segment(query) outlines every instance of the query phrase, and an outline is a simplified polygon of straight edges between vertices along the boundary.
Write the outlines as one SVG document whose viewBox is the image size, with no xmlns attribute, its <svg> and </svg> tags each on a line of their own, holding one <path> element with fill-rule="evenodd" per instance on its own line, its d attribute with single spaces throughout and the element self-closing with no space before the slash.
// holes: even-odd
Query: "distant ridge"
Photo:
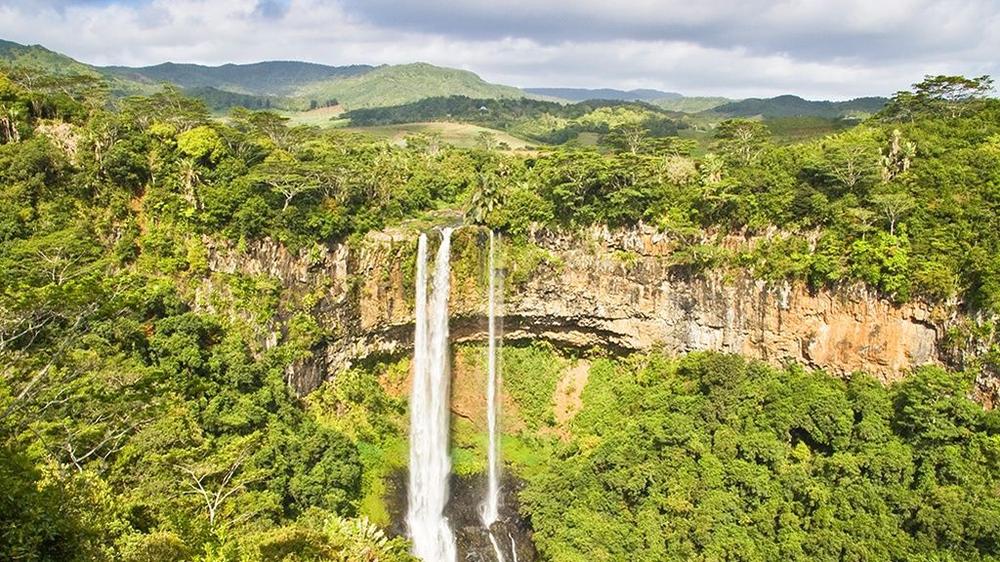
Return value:
<svg viewBox="0 0 1000 562">
<path fill-rule="evenodd" d="M 0 39 L 0 63 L 6 63 L 13 66 L 38 70 L 57 75 L 85 75 L 98 76 L 99 72 L 94 67 L 77 61 L 65 55 L 50 50 L 40 45 L 24 45 Z"/>
<path fill-rule="evenodd" d="M 740 117 L 762 116 L 767 117 L 796 117 L 807 116 L 833 118 L 862 117 L 877 112 L 889 101 L 885 97 L 865 97 L 844 101 L 811 101 L 792 95 L 783 95 L 772 98 L 750 98 L 713 107 L 704 113 L 720 114 L 725 116 Z"/>
<path fill-rule="evenodd" d="M 350 77 L 315 82 L 300 89 L 296 96 L 300 99 L 321 101 L 335 99 L 347 109 L 394 106 L 409 103 L 428 98 L 447 96 L 462 96 L 485 99 L 513 99 L 525 97 L 525 92 L 515 87 L 489 83 L 471 71 L 436 66 L 426 63 L 407 64 L 377 67 L 369 72 Z"/>
<path fill-rule="evenodd" d="M 218 66 L 169 62 L 145 67 L 107 66 L 97 68 L 37 45 L 28 46 L 0 39 L 0 64 L 37 69 L 52 74 L 83 74 L 106 78 L 111 84 L 113 94 L 120 96 L 152 93 L 165 83 L 174 84 L 190 95 L 204 100 L 214 111 L 222 112 L 231 107 L 303 109 L 337 103 L 349 109 L 397 105 L 432 97 L 458 95 L 487 99 L 525 98 L 525 93 L 515 87 L 488 83 L 472 72 L 422 63 L 377 66 L 367 65 L 332 66 L 299 61 L 273 61 L 245 64 L 226 64 Z"/>
<path fill-rule="evenodd" d="M 866 97 L 845 101 L 811 101 L 792 95 L 736 101 L 709 97 L 687 98 L 678 93 L 649 89 L 622 90 L 607 88 L 518 88 L 487 82 L 473 72 L 423 63 L 375 66 L 365 64 L 340 66 L 294 61 L 275 61 L 215 66 L 169 62 L 145 67 L 108 66 L 96 67 L 38 45 L 25 45 L 0 39 L 0 65 L 22 67 L 58 75 L 88 75 L 107 79 L 115 96 L 153 93 L 164 83 L 174 84 L 206 102 L 214 111 L 222 112 L 235 105 L 253 108 L 297 109 L 338 104 L 348 110 L 364 108 L 398 106 L 430 98 L 460 96 L 478 99 L 512 99 L 539 97 L 573 103 L 584 101 L 612 101 L 653 103 L 670 111 L 701 114 L 713 118 L 761 116 L 767 118 L 790 117 L 819 117 L 834 119 L 863 117 L 879 111 L 888 100 L 882 97 Z"/>
<path fill-rule="evenodd" d="M 684 113 L 698 113 L 735 101 L 731 99 L 723 97 L 707 97 L 697 96 L 691 97 L 685 96 L 680 98 L 670 98 L 655 100 L 654 104 L 666 110 Z"/>
<path fill-rule="evenodd" d="M 603 88 L 597 89 L 573 88 L 543 88 L 524 88 L 523 90 L 530 94 L 576 102 L 595 100 L 643 101 L 650 102 L 667 99 L 678 99 L 683 97 L 680 93 L 668 92 L 652 89 L 643 89 L 623 90 Z"/>
<path fill-rule="evenodd" d="M 348 77 L 366 73 L 376 68 L 370 65 L 330 66 L 314 63 L 291 61 L 269 61 L 249 64 L 227 64 L 219 66 L 207 66 L 195 64 L 182 64 L 169 62 L 157 65 L 137 68 L 117 66 L 98 68 L 104 73 L 139 82 L 168 82 L 184 88 L 213 88 L 241 94 L 264 96 L 290 96 L 301 88 L 319 81 Z"/>
</svg>

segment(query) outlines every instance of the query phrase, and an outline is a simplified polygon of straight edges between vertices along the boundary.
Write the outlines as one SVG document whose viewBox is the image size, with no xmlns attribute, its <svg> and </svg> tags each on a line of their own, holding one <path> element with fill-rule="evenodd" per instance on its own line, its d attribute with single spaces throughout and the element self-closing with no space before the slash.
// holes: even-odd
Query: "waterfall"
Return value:
<svg viewBox="0 0 1000 562">
<path fill-rule="evenodd" d="M 499 514 L 500 484 L 500 471 L 501 465 L 498 421 L 500 410 L 498 395 L 500 376 L 497 367 L 498 342 L 496 322 L 497 312 L 498 275 L 495 265 L 496 239 L 494 232 L 490 231 L 489 241 L 488 276 L 489 291 L 488 299 L 487 402 L 488 442 L 488 484 L 486 497 L 482 509 L 482 521 L 488 532 L 490 541 L 494 549 L 498 562 L 504 562 L 503 554 L 493 534 L 491 527 L 498 520 Z"/>
<path fill-rule="evenodd" d="M 448 481 L 451 467 L 448 451 L 449 427 L 449 315 L 448 311 L 450 271 L 450 228 L 444 228 L 434 267 L 432 294 L 428 302 L 427 237 L 424 233 L 419 236 L 416 275 L 414 353 L 414 368 L 410 407 L 410 456 L 407 523 L 413 546 L 413 554 L 426 562 L 456 562 L 455 539 L 444 512 L 448 499 Z"/>
<path fill-rule="evenodd" d="M 495 235 L 491 230 L 489 240 L 489 256 L 488 261 L 489 273 L 488 315 L 487 402 L 488 442 L 488 485 L 486 497 L 482 512 L 482 521 L 488 529 L 498 518 L 500 492 L 499 488 L 500 468 L 498 428 L 499 407 L 497 396 L 498 390 L 496 308 L 497 276 L 495 266 Z"/>
</svg>

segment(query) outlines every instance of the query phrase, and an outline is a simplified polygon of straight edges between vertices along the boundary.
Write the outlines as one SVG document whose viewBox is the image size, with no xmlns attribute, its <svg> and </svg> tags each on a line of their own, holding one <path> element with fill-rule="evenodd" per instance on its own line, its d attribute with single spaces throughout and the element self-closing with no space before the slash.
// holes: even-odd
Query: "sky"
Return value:
<svg viewBox="0 0 1000 562">
<path fill-rule="evenodd" d="M 423 62 L 471 70 L 490 81 L 524 87 L 573 87 L 652 88 L 692 95 L 719 95 L 737 98 L 793 93 L 814 99 L 845 99 L 858 96 L 891 94 L 931 74 L 1000 75 L 1000 0 L 493 0 L 0 0 L 0 38 L 27 44 L 40 44 L 93 65 L 149 65 L 169 61 L 207 64 L 244 63 L 266 60 L 302 60 L 336 65 Z"/>
</svg>

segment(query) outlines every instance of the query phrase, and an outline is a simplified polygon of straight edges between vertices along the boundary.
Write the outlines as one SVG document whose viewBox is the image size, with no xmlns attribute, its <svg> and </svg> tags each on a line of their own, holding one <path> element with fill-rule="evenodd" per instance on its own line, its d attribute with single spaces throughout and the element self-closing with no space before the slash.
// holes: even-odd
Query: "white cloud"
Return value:
<svg viewBox="0 0 1000 562">
<path fill-rule="evenodd" d="M 24 43 L 38 43 L 92 64 L 146 65 L 167 61 L 213 64 L 281 59 L 306 60 L 330 64 L 428 62 L 473 70 L 490 80 L 524 86 L 651 87 L 703 95 L 760 96 L 791 92 L 811 97 L 836 98 L 892 93 L 929 73 L 999 73 L 995 55 L 1000 49 L 1000 6 L 991 0 L 847 0 L 840 2 L 805 0 L 726 2 L 719 0 L 617 0 L 510 0 L 506 2 L 435 0 L 158 0 L 105 2 L 0 0 L 0 37 Z"/>
</svg>

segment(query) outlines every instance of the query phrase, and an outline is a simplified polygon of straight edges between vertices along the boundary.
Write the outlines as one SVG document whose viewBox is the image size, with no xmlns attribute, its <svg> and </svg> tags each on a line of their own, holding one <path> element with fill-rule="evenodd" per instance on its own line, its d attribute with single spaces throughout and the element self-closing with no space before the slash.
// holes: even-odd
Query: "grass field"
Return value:
<svg viewBox="0 0 1000 562">
<path fill-rule="evenodd" d="M 394 125 L 363 127 L 349 127 L 345 130 L 362 132 L 393 141 L 402 141 L 406 136 L 419 133 L 426 134 L 438 134 L 443 142 L 452 145 L 465 148 L 479 146 L 479 135 L 483 132 L 492 133 L 497 143 L 506 144 L 511 150 L 525 150 L 537 145 L 511 135 L 505 132 L 465 123 L 441 122 L 424 122 Z"/>
<path fill-rule="evenodd" d="M 342 106 L 337 105 L 330 107 L 323 107 L 307 111 L 289 111 L 281 112 L 283 116 L 288 117 L 290 126 L 302 125 L 315 126 L 323 128 L 335 125 L 337 119 L 345 110 Z"/>
</svg>

